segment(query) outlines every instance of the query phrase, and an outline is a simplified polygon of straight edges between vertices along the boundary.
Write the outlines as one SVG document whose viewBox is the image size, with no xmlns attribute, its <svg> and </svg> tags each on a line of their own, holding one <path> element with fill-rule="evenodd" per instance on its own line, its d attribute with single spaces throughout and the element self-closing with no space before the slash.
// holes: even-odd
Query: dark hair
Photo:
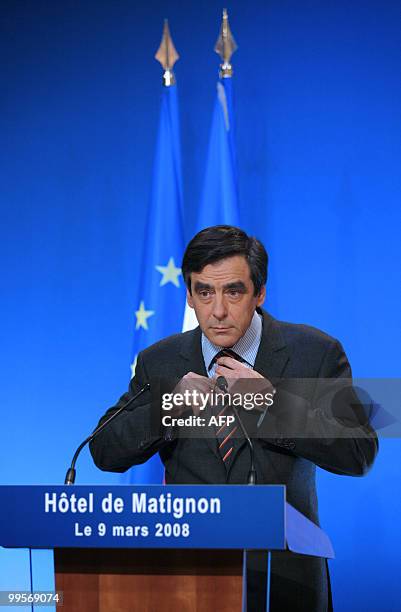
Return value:
<svg viewBox="0 0 401 612">
<path fill-rule="evenodd" d="M 267 275 L 268 255 L 265 248 L 261 242 L 255 238 L 247 235 L 244 231 L 237 227 L 226 225 L 219 225 L 206 228 L 196 234 L 188 244 L 183 257 L 182 266 L 182 275 L 191 294 L 191 272 L 199 273 L 207 265 L 237 255 L 244 256 L 250 268 L 250 274 L 254 287 L 254 296 L 259 295 L 262 288 L 266 283 Z"/>
</svg>

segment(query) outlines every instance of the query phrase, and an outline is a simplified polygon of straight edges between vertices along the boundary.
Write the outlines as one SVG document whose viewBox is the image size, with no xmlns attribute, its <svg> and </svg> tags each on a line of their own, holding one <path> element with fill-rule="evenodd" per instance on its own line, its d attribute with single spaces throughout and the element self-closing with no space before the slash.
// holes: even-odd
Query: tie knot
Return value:
<svg viewBox="0 0 401 612">
<path fill-rule="evenodd" d="M 214 356 L 214 357 L 210 363 L 208 370 L 210 371 L 213 366 L 219 358 L 220 357 L 227 356 L 225 357 L 230 357 L 242 363 L 247 363 L 245 359 L 241 357 L 238 353 L 229 348 L 225 348 L 221 350 Z"/>
</svg>

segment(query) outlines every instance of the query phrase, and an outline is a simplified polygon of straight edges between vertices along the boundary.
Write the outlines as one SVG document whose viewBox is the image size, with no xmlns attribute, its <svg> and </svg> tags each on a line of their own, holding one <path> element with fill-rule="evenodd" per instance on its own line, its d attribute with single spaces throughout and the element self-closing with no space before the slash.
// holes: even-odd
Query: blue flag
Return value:
<svg viewBox="0 0 401 612">
<path fill-rule="evenodd" d="M 135 317 L 133 361 L 131 367 L 133 376 L 137 356 L 139 352 L 162 338 L 181 331 L 185 305 L 185 289 L 180 267 L 184 250 L 181 160 L 177 91 L 176 85 L 163 88 L 160 120 L 155 161 L 151 200 L 148 212 Z M 129 481 L 140 484 L 149 483 L 161 483 L 163 478 L 163 466 L 157 454 L 151 460 L 142 465 L 134 467 L 129 473 Z"/>
<path fill-rule="evenodd" d="M 217 82 L 217 95 L 213 114 L 207 161 L 205 180 L 202 196 L 197 226 L 199 230 L 205 227 L 218 224 L 224 224 L 239 225 L 239 214 L 238 185 L 234 136 L 234 120 L 232 88 L 232 78 L 224 77 Z"/>
</svg>

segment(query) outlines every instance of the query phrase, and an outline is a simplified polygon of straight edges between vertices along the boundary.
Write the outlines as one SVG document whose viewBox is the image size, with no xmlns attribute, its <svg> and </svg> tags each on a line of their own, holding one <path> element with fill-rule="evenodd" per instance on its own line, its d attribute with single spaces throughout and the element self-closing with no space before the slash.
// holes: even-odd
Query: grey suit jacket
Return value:
<svg viewBox="0 0 401 612">
<path fill-rule="evenodd" d="M 353 407 L 349 407 L 351 426 L 345 436 L 343 423 L 321 410 L 317 400 L 319 380 L 330 379 L 334 382 L 351 377 L 351 369 L 340 343 L 317 329 L 278 321 L 263 310 L 263 333 L 254 369 L 278 385 L 277 400 L 265 416 L 261 430 L 254 441 L 257 484 L 285 484 L 288 502 L 319 525 L 315 481 L 315 465 L 339 474 L 363 475 L 373 463 L 378 448 L 376 436 L 367 424 L 355 422 Z M 90 449 L 96 465 L 103 470 L 120 472 L 144 462 L 158 451 L 164 464 L 166 484 L 245 484 L 249 467 L 249 450 L 243 438 L 236 438 L 229 469 L 223 464 L 215 439 L 208 437 L 190 438 L 175 438 L 169 428 L 157 433 L 152 425 L 150 393 L 140 398 L 132 411 L 124 412 L 90 444 Z M 172 380 L 180 378 L 190 371 L 206 376 L 201 346 L 201 332 L 199 327 L 192 331 L 172 336 L 153 345 L 138 355 L 136 373 L 126 394 L 104 415 L 100 423 L 148 382 L 161 378 Z M 295 610 L 326 610 L 328 604 L 326 566 L 322 560 L 309 557 L 307 562 L 294 555 L 277 554 L 273 564 L 272 597 L 277 609 L 289 606 Z M 291 379 L 303 379 L 300 388 L 295 395 L 279 389 L 282 382 Z M 292 593 L 294 599 L 282 600 Z M 311 436 L 305 436 L 305 431 L 311 432 Z"/>
</svg>

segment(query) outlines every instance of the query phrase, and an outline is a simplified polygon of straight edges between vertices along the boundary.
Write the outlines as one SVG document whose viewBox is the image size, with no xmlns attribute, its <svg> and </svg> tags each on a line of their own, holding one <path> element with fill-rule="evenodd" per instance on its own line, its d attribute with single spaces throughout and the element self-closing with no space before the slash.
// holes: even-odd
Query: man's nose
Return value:
<svg viewBox="0 0 401 612">
<path fill-rule="evenodd" d="M 215 318 L 219 320 L 219 321 L 224 319 L 227 315 L 227 309 L 225 301 L 224 296 L 220 296 L 220 297 L 216 295 L 215 298 L 213 306 L 213 314 Z"/>
</svg>

